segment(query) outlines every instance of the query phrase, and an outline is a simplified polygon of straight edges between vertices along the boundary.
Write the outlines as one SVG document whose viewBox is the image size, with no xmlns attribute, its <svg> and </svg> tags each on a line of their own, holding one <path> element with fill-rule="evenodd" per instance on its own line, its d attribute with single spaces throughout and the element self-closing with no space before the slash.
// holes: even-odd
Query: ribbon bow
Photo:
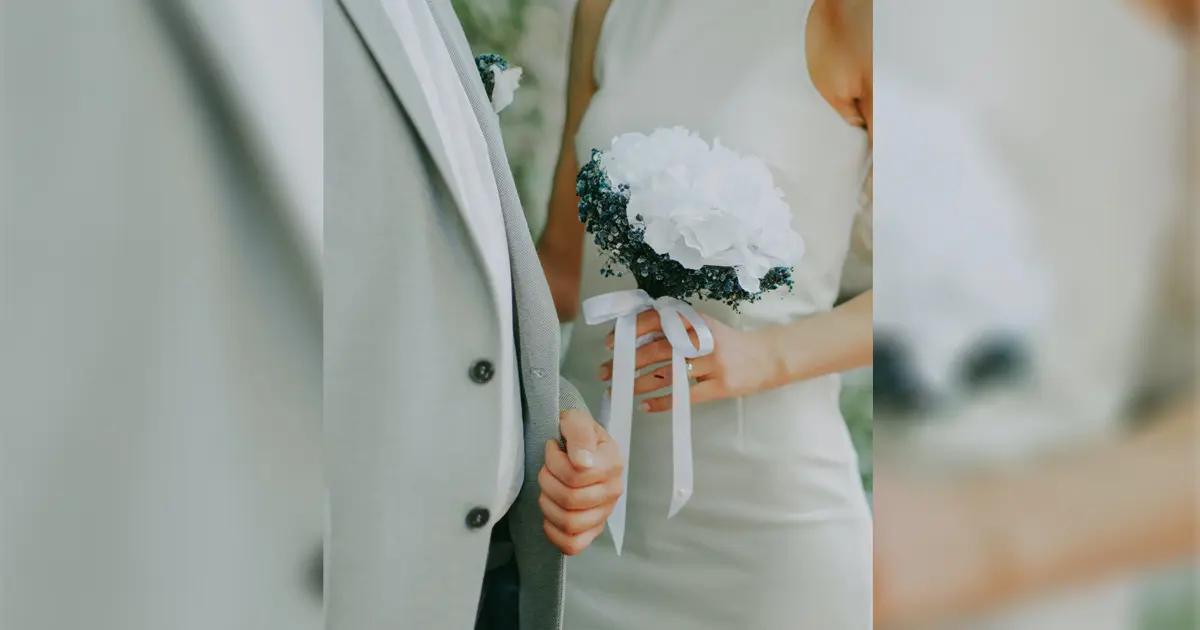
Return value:
<svg viewBox="0 0 1200 630">
<path fill-rule="evenodd" d="M 672 297 L 651 298 L 645 291 L 638 289 L 604 294 L 590 298 L 582 303 L 586 324 L 594 325 L 616 320 L 615 327 L 611 401 L 607 395 L 602 403 L 601 420 L 611 437 L 617 442 L 625 466 L 622 477 L 623 492 L 607 522 L 619 556 L 623 545 L 634 390 L 636 348 L 662 337 L 655 333 L 637 338 L 637 315 L 652 308 L 659 313 L 662 330 L 672 347 L 673 400 L 672 425 L 673 490 L 668 517 L 673 517 L 689 500 L 693 491 L 693 475 L 689 378 L 687 370 L 687 360 L 707 355 L 714 350 L 714 340 L 710 329 L 690 304 Z M 699 343 L 693 347 L 685 322 L 691 322 Z"/>
</svg>

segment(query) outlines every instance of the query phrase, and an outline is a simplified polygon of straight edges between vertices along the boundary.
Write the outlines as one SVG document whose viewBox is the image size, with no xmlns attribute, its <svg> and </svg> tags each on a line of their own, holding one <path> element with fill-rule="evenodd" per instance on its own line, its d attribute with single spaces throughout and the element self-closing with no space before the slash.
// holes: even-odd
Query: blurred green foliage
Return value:
<svg viewBox="0 0 1200 630">
<path fill-rule="evenodd" d="M 860 469 L 865 489 L 869 492 L 873 492 L 873 459 L 872 455 L 873 437 L 873 388 L 869 370 L 853 375 L 848 375 L 842 389 L 841 402 L 842 411 L 859 456 Z"/>
</svg>

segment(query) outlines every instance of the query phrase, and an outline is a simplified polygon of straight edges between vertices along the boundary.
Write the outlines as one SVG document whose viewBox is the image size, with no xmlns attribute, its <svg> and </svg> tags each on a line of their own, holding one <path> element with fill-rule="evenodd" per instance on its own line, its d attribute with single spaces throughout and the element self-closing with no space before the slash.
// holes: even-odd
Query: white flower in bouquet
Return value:
<svg viewBox="0 0 1200 630">
<path fill-rule="evenodd" d="M 711 147 L 696 134 L 677 127 L 657 130 L 650 134 L 628 133 L 614 139 L 611 150 L 603 154 L 602 165 L 613 187 L 629 191 L 625 214 L 631 227 L 644 230 L 643 241 L 659 254 L 666 256 L 688 269 L 698 270 L 706 266 L 734 268 L 740 287 L 749 294 L 760 293 L 762 280 L 772 269 L 791 266 L 802 256 L 804 247 L 802 239 L 791 227 L 791 212 L 765 163 L 757 157 L 742 155 L 715 141 Z"/>
</svg>

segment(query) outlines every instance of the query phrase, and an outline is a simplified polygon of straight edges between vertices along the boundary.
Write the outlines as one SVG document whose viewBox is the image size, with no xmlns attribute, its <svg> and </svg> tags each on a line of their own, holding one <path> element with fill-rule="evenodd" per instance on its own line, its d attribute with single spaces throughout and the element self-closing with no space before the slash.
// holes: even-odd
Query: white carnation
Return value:
<svg viewBox="0 0 1200 630">
<path fill-rule="evenodd" d="M 616 137 L 603 158 L 603 166 L 613 184 L 629 186 L 628 220 L 636 227 L 645 228 L 645 242 L 656 251 L 693 270 L 708 265 L 735 268 L 742 289 L 757 294 L 762 278 L 771 268 L 794 265 L 803 254 L 803 239 L 791 228 L 791 211 L 764 161 L 755 157 L 741 155 L 715 141 L 712 147 L 696 134 L 677 127 L 656 130 L 649 135 L 630 133 Z"/>
<path fill-rule="evenodd" d="M 519 87 L 523 73 L 523 69 L 519 67 L 510 67 L 504 70 L 498 65 L 492 65 L 490 69 L 493 79 L 493 87 L 491 100 L 494 112 L 498 113 L 513 102 L 516 89 Z"/>
</svg>

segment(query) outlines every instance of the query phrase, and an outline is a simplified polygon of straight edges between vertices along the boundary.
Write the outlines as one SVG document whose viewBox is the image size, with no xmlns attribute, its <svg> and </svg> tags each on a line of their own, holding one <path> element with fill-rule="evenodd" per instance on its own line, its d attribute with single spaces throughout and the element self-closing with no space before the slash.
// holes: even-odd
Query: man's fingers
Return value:
<svg viewBox="0 0 1200 630">
<path fill-rule="evenodd" d="M 616 443 L 610 440 L 606 440 L 599 445 L 594 465 L 590 468 L 581 470 L 572 463 L 556 442 L 548 441 L 546 447 L 545 468 L 557 479 L 570 489 L 583 488 L 615 477 L 619 478 L 622 468 L 622 464 Z"/>
<path fill-rule="evenodd" d="M 587 548 L 603 530 L 603 524 L 591 530 L 574 536 L 564 533 L 548 521 L 544 521 L 543 528 L 547 537 L 553 545 L 566 555 L 577 555 Z"/>
<path fill-rule="evenodd" d="M 575 409 L 570 409 L 560 412 L 560 428 L 561 434 L 566 444 L 567 453 L 572 464 L 580 470 L 586 470 L 596 465 L 596 455 L 603 430 L 587 411 Z"/>
<path fill-rule="evenodd" d="M 555 477 L 547 468 L 543 467 L 538 476 L 538 481 L 543 493 L 558 505 L 567 510 L 585 510 L 599 507 L 616 502 L 622 491 L 622 481 L 619 476 L 582 488 L 570 488 Z"/>
</svg>

